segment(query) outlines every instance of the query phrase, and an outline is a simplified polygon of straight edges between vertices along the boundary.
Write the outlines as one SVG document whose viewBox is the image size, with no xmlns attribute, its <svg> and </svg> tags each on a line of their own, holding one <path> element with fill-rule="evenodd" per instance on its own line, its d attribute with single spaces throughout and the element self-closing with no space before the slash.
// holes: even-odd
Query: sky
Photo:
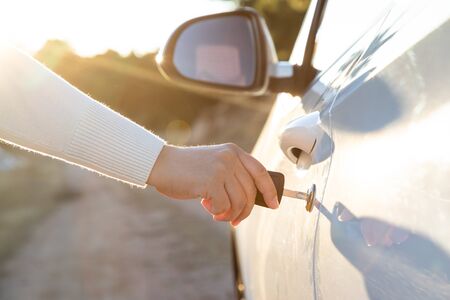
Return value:
<svg viewBox="0 0 450 300">
<path fill-rule="evenodd" d="M 104 52 L 108 49 L 112 49 L 124 55 L 129 54 L 131 50 L 138 54 L 154 51 L 162 45 L 172 31 L 182 22 L 199 15 L 229 10 L 234 7 L 233 1 L 207 0 L 0 0 L 0 38 L 5 40 L 28 52 L 32 53 L 40 49 L 48 39 L 59 39 L 67 41 L 79 55 L 90 56 Z"/>
</svg>

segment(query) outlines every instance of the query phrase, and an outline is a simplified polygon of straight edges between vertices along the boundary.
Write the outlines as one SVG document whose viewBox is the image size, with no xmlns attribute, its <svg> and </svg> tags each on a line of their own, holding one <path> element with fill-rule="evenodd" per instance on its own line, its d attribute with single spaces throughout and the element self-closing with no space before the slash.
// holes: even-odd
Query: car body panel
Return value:
<svg viewBox="0 0 450 300">
<path fill-rule="evenodd" d="M 450 143 L 449 139 L 450 123 L 450 86 L 448 77 L 450 73 L 450 23 L 444 14 L 439 20 L 438 8 L 445 12 L 447 5 L 431 7 L 427 6 L 399 29 L 391 31 L 392 23 L 380 27 L 380 33 L 388 33 L 392 41 L 387 41 L 368 57 L 363 66 L 356 65 L 348 84 L 340 93 L 329 110 L 336 150 L 333 155 L 333 161 L 317 233 L 318 246 L 315 250 L 316 272 L 315 277 L 317 298 L 329 299 L 450 299 L 450 293 L 450 184 Z M 413 39 L 418 24 L 425 33 Z M 395 56 L 396 48 L 401 48 L 399 56 Z"/>
<path fill-rule="evenodd" d="M 317 200 L 324 205 L 310 214 L 306 212 L 302 201 L 284 198 L 278 211 L 256 207 L 249 218 L 240 225 L 236 232 L 237 248 L 245 290 L 246 299 L 331 299 L 400 298 L 408 294 L 404 283 L 422 279 L 424 284 L 412 296 L 433 296 L 433 291 L 423 292 L 422 288 L 429 286 L 446 295 L 445 277 L 449 273 L 448 256 L 450 252 L 449 225 L 449 185 L 444 178 L 448 178 L 450 167 L 447 157 L 450 149 L 444 134 L 449 131 L 450 110 L 447 105 L 450 94 L 448 87 L 449 61 L 444 53 L 450 53 L 448 25 L 449 10 L 445 1 L 417 1 L 413 4 L 404 1 L 353 1 L 330 1 L 320 30 L 314 63 L 324 69 L 302 99 L 285 94 L 279 95 L 253 153 L 269 169 L 285 173 L 287 188 L 305 191 L 314 182 L 317 186 Z M 300 172 L 282 153 L 278 145 L 278 137 L 283 127 L 291 121 L 313 111 L 320 111 L 323 130 L 333 138 L 335 151 L 331 157 Z M 290 62 L 301 63 L 304 37 L 309 28 L 303 26 Z M 387 232 L 389 249 L 399 246 L 403 249 L 392 254 L 376 245 L 379 232 Z M 332 44 L 333 29 L 345 35 L 336 46 L 337 51 L 327 50 Z M 398 259 L 401 254 L 409 255 L 416 265 L 408 269 L 408 265 Z M 360 29 L 344 31 L 353 22 L 363 23 Z M 393 264 L 393 270 L 381 268 L 383 260 Z M 348 20 L 342 24 L 332 24 L 339 16 Z M 378 268 L 368 271 L 372 263 L 377 264 Z M 444 265 L 440 267 L 433 267 L 433 262 Z M 427 194 L 427 187 L 431 187 L 432 194 Z M 435 260 L 428 258 L 430 254 L 436 256 Z M 423 246 L 414 253 L 415 246 Z M 427 129 L 433 130 L 434 134 L 428 134 Z M 356 4 L 359 10 L 352 11 Z"/>
</svg>

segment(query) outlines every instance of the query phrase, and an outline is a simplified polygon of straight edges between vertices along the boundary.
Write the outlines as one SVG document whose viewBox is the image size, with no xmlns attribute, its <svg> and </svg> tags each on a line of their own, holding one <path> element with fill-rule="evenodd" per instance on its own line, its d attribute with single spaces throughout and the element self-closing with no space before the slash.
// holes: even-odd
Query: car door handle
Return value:
<svg viewBox="0 0 450 300">
<path fill-rule="evenodd" d="M 280 134 L 279 139 L 280 148 L 290 161 L 296 164 L 298 168 L 307 169 L 312 165 L 323 161 L 330 157 L 334 150 L 334 144 L 331 138 L 323 128 L 319 112 L 315 111 L 306 115 L 293 120 L 287 124 Z"/>
</svg>

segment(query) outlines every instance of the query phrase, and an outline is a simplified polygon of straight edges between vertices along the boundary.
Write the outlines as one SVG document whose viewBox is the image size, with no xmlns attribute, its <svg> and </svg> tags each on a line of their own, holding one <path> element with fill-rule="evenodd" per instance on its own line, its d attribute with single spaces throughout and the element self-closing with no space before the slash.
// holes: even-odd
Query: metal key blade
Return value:
<svg viewBox="0 0 450 300">
<path fill-rule="evenodd" d="M 308 195 L 309 194 L 298 191 L 296 191 L 288 189 L 285 188 L 283 192 L 283 196 L 293 198 L 301 199 L 307 201 L 308 199 Z"/>
<path fill-rule="evenodd" d="M 308 212 L 311 212 L 314 206 L 315 196 L 316 192 L 316 188 L 315 184 L 313 184 L 307 193 L 302 192 L 300 191 L 296 191 L 288 189 L 284 189 L 283 194 L 283 196 L 304 200 L 307 202 L 305 208 Z"/>
</svg>

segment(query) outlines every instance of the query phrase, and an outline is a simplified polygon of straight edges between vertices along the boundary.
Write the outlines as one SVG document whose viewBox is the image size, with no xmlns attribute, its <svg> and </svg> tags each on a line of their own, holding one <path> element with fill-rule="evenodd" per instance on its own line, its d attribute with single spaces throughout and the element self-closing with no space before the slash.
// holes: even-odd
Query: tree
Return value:
<svg viewBox="0 0 450 300">
<path fill-rule="evenodd" d="M 249 6 L 254 8 L 260 12 L 265 18 L 273 38 L 278 55 L 281 60 L 287 60 L 289 57 L 298 34 L 306 11 L 310 4 L 310 0 L 234 0 L 239 6 Z"/>
</svg>

